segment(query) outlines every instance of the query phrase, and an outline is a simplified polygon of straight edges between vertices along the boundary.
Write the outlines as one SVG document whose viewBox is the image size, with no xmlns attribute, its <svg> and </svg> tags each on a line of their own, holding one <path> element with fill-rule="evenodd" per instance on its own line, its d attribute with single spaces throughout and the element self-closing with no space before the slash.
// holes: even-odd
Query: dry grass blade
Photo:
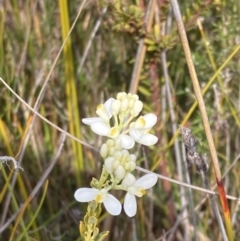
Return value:
<svg viewBox="0 0 240 241">
<path fill-rule="evenodd" d="M 46 180 L 59 159 L 60 156 L 63 148 L 66 137 L 65 135 L 62 135 L 60 139 L 60 144 L 56 154 L 52 160 L 50 165 L 49 166 L 43 174 L 36 186 L 34 188 L 30 195 L 23 205 L 18 216 L 11 234 L 9 241 L 13 240 L 17 227 L 24 213 L 24 212 L 33 198 L 43 185 Z M 5 228 L 7 228 L 6 225 Z M 8 224 L 10 224 L 9 222 Z M 4 231 L 3 229 L 2 231 Z"/>
<path fill-rule="evenodd" d="M 201 114 L 202 119 L 207 139 L 212 160 L 216 178 L 222 207 L 226 226 L 227 231 L 229 240 L 233 241 L 233 232 L 232 228 L 229 208 L 227 203 L 225 190 L 223 184 L 216 150 L 211 132 L 210 126 L 206 109 L 205 105 L 198 80 L 197 76 L 193 62 L 185 29 L 183 23 L 179 7 L 177 0 L 171 0 L 171 3 L 177 24 L 185 55 L 189 70 L 194 90 Z"/>
<path fill-rule="evenodd" d="M 146 46 L 144 42 L 146 40 L 143 38 L 144 39 L 140 39 L 136 56 L 136 58 L 133 71 L 132 74 L 129 90 L 129 93 L 137 93 L 137 87 L 138 89 L 140 75 L 142 68 L 145 56 L 146 50 Z M 150 32 L 151 27 L 153 19 L 155 8 L 156 0 L 151 0 L 150 2 L 149 0 L 146 16 L 145 23 L 144 27 L 146 28 L 146 33 Z"/>
</svg>

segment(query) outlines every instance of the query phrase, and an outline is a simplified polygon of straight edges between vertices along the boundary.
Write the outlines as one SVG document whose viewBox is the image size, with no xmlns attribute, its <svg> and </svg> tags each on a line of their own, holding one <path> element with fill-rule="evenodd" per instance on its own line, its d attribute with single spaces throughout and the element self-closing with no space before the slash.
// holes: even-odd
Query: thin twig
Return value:
<svg viewBox="0 0 240 241">
<path fill-rule="evenodd" d="M 218 196 L 219 196 L 219 193 L 196 186 L 188 184 L 184 182 L 178 181 L 178 180 L 167 177 L 154 172 L 150 171 L 138 166 L 136 166 L 136 169 L 142 172 L 147 173 L 153 173 L 158 176 L 159 179 L 161 179 L 169 181 L 169 182 L 184 186 L 185 187 L 192 188 L 192 189 L 200 191 L 208 194 L 212 194 Z M 240 202 L 240 198 L 235 197 L 230 195 L 226 195 L 227 199 Z"/>
</svg>

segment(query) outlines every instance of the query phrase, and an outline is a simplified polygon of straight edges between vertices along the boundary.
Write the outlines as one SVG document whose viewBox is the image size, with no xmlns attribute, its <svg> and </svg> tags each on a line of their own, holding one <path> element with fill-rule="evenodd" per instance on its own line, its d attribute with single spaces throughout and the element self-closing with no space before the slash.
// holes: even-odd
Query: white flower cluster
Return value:
<svg viewBox="0 0 240 241">
<path fill-rule="evenodd" d="M 137 117 L 142 110 L 143 106 L 137 95 L 122 93 L 117 94 L 117 99 L 111 98 L 104 103 L 99 105 L 96 112 L 99 117 L 88 118 L 82 119 L 83 123 L 91 126 L 92 131 L 99 135 L 108 137 L 107 142 L 102 145 L 100 152 L 101 155 L 104 159 L 104 166 L 103 171 L 105 171 L 110 180 L 102 189 L 92 188 L 81 188 L 76 191 L 74 195 L 75 199 L 80 202 L 89 202 L 95 200 L 99 203 L 103 203 L 107 211 L 113 215 L 119 215 L 122 209 L 121 203 L 112 195 L 108 193 L 111 190 L 123 190 L 127 192 L 124 202 L 124 209 L 127 215 L 131 217 L 135 215 L 137 210 L 137 204 L 135 196 L 142 197 L 146 192 L 145 190 L 150 188 L 156 184 L 157 180 L 157 176 L 154 174 L 148 174 L 137 180 L 131 172 L 135 170 L 136 164 L 136 156 L 128 152 L 135 144 L 135 142 L 148 146 L 153 145 L 158 141 L 157 137 L 148 133 L 156 123 L 157 119 L 156 115 L 150 113 L 143 116 Z"/>
<path fill-rule="evenodd" d="M 92 131 L 99 135 L 108 137 L 114 139 L 120 139 L 122 142 L 122 148 L 126 149 L 130 149 L 134 146 L 135 142 L 148 146 L 153 145 L 158 141 L 157 137 L 153 135 L 148 133 L 152 127 L 156 124 L 157 118 L 155 114 L 150 113 L 140 117 L 134 122 L 130 122 L 136 117 L 137 117 L 142 110 L 143 106 L 137 95 L 129 94 L 122 92 L 117 95 L 117 99 L 111 98 L 109 99 L 103 104 L 98 105 L 96 112 L 99 117 L 86 118 L 81 121 L 86 124 L 91 126 Z M 111 126 L 112 121 L 109 121 L 113 119 L 114 125 Z"/>
</svg>

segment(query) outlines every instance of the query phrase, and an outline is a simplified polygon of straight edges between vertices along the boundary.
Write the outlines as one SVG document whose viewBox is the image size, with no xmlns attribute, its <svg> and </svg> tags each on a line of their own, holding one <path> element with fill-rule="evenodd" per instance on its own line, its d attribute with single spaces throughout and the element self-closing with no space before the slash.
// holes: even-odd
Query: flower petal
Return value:
<svg viewBox="0 0 240 241">
<path fill-rule="evenodd" d="M 76 190 L 74 195 L 75 199 L 79 202 L 89 202 L 95 199 L 95 197 L 99 191 L 99 190 L 92 188 L 81 188 Z"/>
<path fill-rule="evenodd" d="M 101 121 L 100 121 L 93 123 L 91 126 L 92 131 L 97 134 L 103 136 L 108 136 L 108 133 L 110 129 L 108 125 Z"/>
<path fill-rule="evenodd" d="M 111 106 L 113 102 L 115 99 L 113 98 L 109 98 L 104 104 L 104 106 L 107 112 L 109 119 L 112 117 Z"/>
<path fill-rule="evenodd" d="M 83 118 L 82 121 L 84 124 L 90 125 L 96 122 L 100 122 L 98 121 L 102 122 L 102 118 L 98 117 L 92 117 L 90 118 Z"/>
<path fill-rule="evenodd" d="M 157 175 L 150 173 L 152 174 L 147 174 L 143 176 L 136 181 L 133 186 L 137 187 L 141 187 L 145 189 L 148 189 L 152 187 L 156 184 L 158 179 Z"/>
<path fill-rule="evenodd" d="M 155 135 L 149 134 L 143 134 L 140 139 L 136 140 L 135 138 L 135 141 L 139 143 L 144 145 L 149 146 L 153 145 L 157 143 L 158 139 Z"/>
<path fill-rule="evenodd" d="M 135 101 L 134 105 L 131 111 L 132 116 L 136 117 L 137 116 L 138 116 L 140 112 L 141 112 L 143 107 L 143 103 L 141 101 L 137 100 L 138 101 Z"/>
<path fill-rule="evenodd" d="M 111 215 L 115 216 L 120 214 L 122 209 L 122 206 L 118 199 L 116 199 L 113 195 L 109 194 L 107 194 L 107 196 L 103 203 L 106 209 Z"/>
<path fill-rule="evenodd" d="M 130 136 L 123 134 L 122 134 L 118 136 L 118 139 L 120 139 L 122 144 L 122 148 L 125 149 L 130 149 L 134 146 L 135 142 L 134 142 L 133 138 L 130 137 Z"/>
<path fill-rule="evenodd" d="M 135 196 L 129 193 L 127 193 L 124 200 L 124 210 L 126 214 L 130 217 L 136 216 L 135 215 L 137 211 L 137 204 Z"/>
<path fill-rule="evenodd" d="M 149 113 L 143 116 L 143 117 L 146 122 L 144 129 L 150 129 L 155 125 L 157 121 L 157 117 L 156 115 L 152 113 Z"/>
<path fill-rule="evenodd" d="M 134 184 L 136 180 L 135 176 L 131 173 L 127 173 L 123 180 L 122 179 L 122 184 L 124 187 L 128 187 L 133 185 Z"/>
<path fill-rule="evenodd" d="M 143 135 L 141 131 L 136 129 L 132 127 L 133 128 L 130 128 L 129 132 L 130 136 L 134 139 L 133 140 L 137 141 L 141 139 L 142 135 Z"/>
</svg>

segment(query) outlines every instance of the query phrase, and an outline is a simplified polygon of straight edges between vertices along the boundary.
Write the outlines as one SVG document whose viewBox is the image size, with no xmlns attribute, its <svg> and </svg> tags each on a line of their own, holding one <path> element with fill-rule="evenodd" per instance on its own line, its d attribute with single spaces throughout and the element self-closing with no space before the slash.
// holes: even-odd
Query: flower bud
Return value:
<svg viewBox="0 0 240 241">
<path fill-rule="evenodd" d="M 106 143 L 104 143 L 101 147 L 100 151 L 100 155 L 105 159 L 108 155 L 108 151 L 109 151 L 108 147 Z"/>
<path fill-rule="evenodd" d="M 123 179 L 124 175 L 125 177 L 125 173 L 126 173 L 124 168 L 120 165 L 118 167 L 114 172 L 115 177 L 120 180 Z"/>
<path fill-rule="evenodd" d="M 129 166 L 130 163 L 129 162 L 125 162 L 124 164 L 124 168 L 128 173 L 129 169 L 130 165 Z"/>
<path fill-rule="evenodd" d="M 119 100 L 115 100 L 112 102 L 111 109 L 113 115 L 118 115 L 120 110 L 121 102 Z"/>
<path fill-rule="evenodd" d="M 122 148 L 122 140 L 120 138 L 116 138 L 115 141 L 115 146 L 116 150 L 121 150 Z"/>
<path fill-rule="evenodd" d="M 105 167 L 107 171 L 109 174 L 113 173 L 113 164 L 115 160 L 113 157 L 109 157 L 107 158 L 106 158 L 104 163 L 105 165 Z"/>
<path fill-rule="evenodd" d="M 134 169 L 135 171 L 136 166 L 136 163 L 134 162 L 129 162 L 128 169 L 125 171 L 132 172 Z"/>
<path fill-rule="evenodd" d="M 117 94 L 117 99 L 121 101 L 122 100 L 126 97 L 126 93 L 125 92 L 121 92 Z"/>
<path fill-rule="evenodd" d="M 143 106 L 143 103 L 141 101 L 137 100 L 138 101 L 135 101 L 134 105 L 131 111 L 131 115 L 135 117 L 139 115 L 139 114 L 142 110 Z"/>
<path fill-rule="evenodd" d="M 126 97 L 125 99 L 121 101 L 121 112 L 125 112 L 127 110 L 128 106 L 128 100 Z"/>
<path fill-rule="evenodd" d="M 114 155 L 116 151 L 115 147 L 111 147 L 109 150 L 108 155 L 110 156 L 114 156 Z"/>
<path fill-rule="evenodd" d="M 114 140 L 110 139 L 108 139 L 106 143 L 108 146 L 109 147 L 113 147 L 115 143 L 114 144 Z"/>
<path fill-rule="evenodd" d="M 132 154 L 130 154 L 129 157 L 131 162 L 136 162 L 136 155 Z"/>
<path fill-rule="evenodd" d="M 128 187 L 133 185 L 135 183 L 136 179 L 134 175 L 130 173 L 127 173 L 123 180 L 122 179 L 122 184 L 124 187 Z"/>
<path fill-rule="evenodd" d="M 132 97 L 130 100 L 129 98 L 129 108 L 131 108 L 132 109 L 134 105 L 135 101 Z"/>
<path fill-rule="evenodd" d="M 139 100 L 139 96 L 135 94 L 132 94 L 132 98 L 136 100 L 136 101 Z"/>
<path fill-rule="evenodd" d="M 128 151 L 124 149 L 123 151 L 122 149 L 122 155 L 124 158 L 129 157 L 129 152 Z"/>
<path fill-rule="evenodd" d="M 116 151 L 114 155 L 114 158 L 119 160 L 120 159 L 122 158 L 122 152 L 120 151 Z"/>
<path fill-rule="evenodd" d="M 116 159 L 113 163 L 112 168 L 113 166 L 113 170 L 116 170 L 120 164 L 121 163 L 117 160 Z"/>
</svg>

